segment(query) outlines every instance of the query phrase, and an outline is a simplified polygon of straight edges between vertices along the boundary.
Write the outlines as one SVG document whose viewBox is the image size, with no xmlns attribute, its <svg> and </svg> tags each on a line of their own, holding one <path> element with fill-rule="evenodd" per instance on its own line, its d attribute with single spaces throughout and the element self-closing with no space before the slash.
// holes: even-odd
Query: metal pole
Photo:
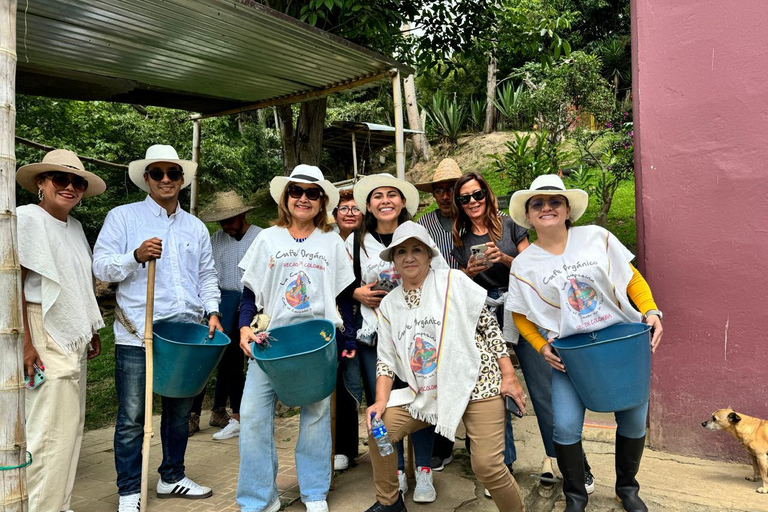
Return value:
<svg viewBox="0 0 768 512">
<path fill-rule="evenodd" d="M 190 210 L 190 214 L 195 215 L 197 214 L 198 193 L 198 175 L 200 171 L 199 165 L 200 157 L 200 138 L 201 132 L 200 119 L 195 119 L 193 122 L 192 160 L 196 163 L 198 163 L 198 168 L 191 185 Z"/>
<path fill-rule="evenodd" d="M 356 147 L 356 136 L 354 130 L 351 135 L 352 135 L 352 144 L 353 164 L 353 168 L 354 172 L 353 177 L 353 182 L 356 182 L 358 173 L 358 165 Z"/>
<path fill-rule="evenodd" d="M 400 75 L 399 71 L 392 77 L 395 127 L 396 164 L 396 177 L 405 180 L 405 162 L 403 120 L 402 100 L 400 80 Z"/>
</svg>

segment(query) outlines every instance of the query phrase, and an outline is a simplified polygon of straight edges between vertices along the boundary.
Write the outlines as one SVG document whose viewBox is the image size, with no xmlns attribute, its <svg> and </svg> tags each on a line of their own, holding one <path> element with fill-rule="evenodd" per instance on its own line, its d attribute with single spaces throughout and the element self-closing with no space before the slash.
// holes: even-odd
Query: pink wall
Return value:
<svg viewBox="0 0 768 512">
<path fill-rule="evenodd" d="M 678 453 L 715 458 L 745 459 L 740 446 L 726 433 L 705 431 L 700 425 L 716 409 L 729 406 L 748 415 L 768 418 L 768 192 L 768 0 L 715 1 L 711 0 L 632 0 L 633 86 L 637 176 L 638 260 L 665 315 L 665 337 L 653 360 L 650 418 L 651 446 Z"/>
</svg>

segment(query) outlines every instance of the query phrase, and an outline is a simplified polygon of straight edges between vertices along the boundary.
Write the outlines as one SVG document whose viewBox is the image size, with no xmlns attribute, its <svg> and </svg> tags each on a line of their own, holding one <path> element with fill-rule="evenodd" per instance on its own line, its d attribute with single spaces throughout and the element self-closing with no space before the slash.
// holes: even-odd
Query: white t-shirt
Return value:
<svg viewBox="0 0 768 512">
<path fill-rule="evenodd" d="M 250 247 L 239 265 L 244 271 L 242 282 L 254 292 L 257 310 L 261 309 L 270 317 L 270 327 L 285 326 L 316 318 L 326 318 L 339 327 L 343 324 L 335 304 L 336 297 L 354 280 L 354 271 L 341 238 L 334 232 L 323 232 L 317 229 L 303 242 L 296 242 L 286 228 L 274 226 L 262 231 Z"/>
<path fill-rule="evenodd" d="M 510 272 L 509 291 L 505 306 L 506 310 L 524 315 L 536 325 L 549 331 L 549 337 L 565 337 L 580 333 L 596 331 L 618 323 L 641 321 L 641 315 L 633 307 L 627 296 L 626 288 L 632 276 L 632 271 L 629 264 L 635 257 L 612 233 L 598 226 L 582 226 L 569 229 L 565 251 L 560 255 L 553 255 L 534 243 L 514 260 Z"/>
</svg>

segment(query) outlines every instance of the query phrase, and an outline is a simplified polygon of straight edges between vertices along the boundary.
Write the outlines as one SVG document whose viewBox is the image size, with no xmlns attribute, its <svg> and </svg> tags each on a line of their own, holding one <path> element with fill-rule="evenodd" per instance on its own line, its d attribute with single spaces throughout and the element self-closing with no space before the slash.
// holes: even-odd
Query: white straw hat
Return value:
<svg viewBox="0 0 768 512">
<path fill-rule="evenodd" d="M 589 199 L 587 193 L 580 189 L 566 189 L 560 176 L 553 174 L 539 176 L 535 179 L 528 190 L 520 190 L 514 193 L 510 201 L 509 213 L 514 222 L 519 225 L 527 228 L 531 230 L 532 226 L 526 217 L 526 203 L 530 198 L 541 195 L 561 195 L 567 198 L 570 209 L 569 219 L 574 222 L 582 216 L 587 208 Z"/>
<path fill-rule="evenodd" d="M 339 193 L 337 188 L 329 181 L 325 179 L 321 170 L 317 167 L 304 164 L 300 164 L 295 167 L 289 176 L 277 176 L 272 179 L 270 183 L 270 193 L 275 202 L 279 204 L 280 199 L 283 192 L 289 183 L 294 183 L 315 184 L 321 187 L 328 199 L 326 206 L 327 212 L 331 212 L 338 204 L 339 200 Z"/>
<path fill-rule="evenodd" d="M 415 238 L 427 246 L 433 259 L 439 255 L 439 251 L 433 246 L 433 242 L 426 228 L 412 221 L 407 221 L 398 226 L 393 234 L 393 238 L 388 248 L 380 252 L 380 258 L 385 261 L 393 261 L 393 253 L 395 248 L 406 241 L 411 238 Z"/>
<path fill-rule="evenodd" d="M 129 163 L 129 176 L 132 182 L 138 187 L 146 192 L 150 192 L 149 186 L 144 179 L 144 174 L 150 164 L 157 162 L 168 162 L 177 164 L 183 169 L 183 181 L 182 189 L 188 187 L 193 181 L 196 175 L 198 164 L 190 160 L 185 160 L 179 159 L 177 151 L 170 145 L 155 144 L 147 149 L 144 159 L 136 160 Z"/>
<path fill-rule="evenodd" d="M 418 209 L 419 201 L 419 195 L 418 191 L 413 184 L 395 177 L 387 173 L 382 173 L 363 177 L 360 181 L 356 183 L 353 189 L 353 193 L 356 204 L 363 214 L 367 212 L 366 203 L 369 196 L 375 189 L 382 187 L 391 187 L 399 190 L 405 198 L 405 206 L 411 216 L 415 215 Z"/>
<path fill-rule="evenodd" d="M 216 222 L 231 218 L 254 209 L 255 206 L 245 204 L 241 197 L 235 191 L 228 191 L 226 192 L 215 192 L 213 201 L 199 214 L 199 218 L 204 222 Z"/>
<path fill-rule="evenodd" d="M 52 171 L 59 171 L 74 174 L 80 176 L 88 181 L 88 189 L 83 193 L 83 198 L 91 197 L 103 193 L 106 189 L 106 184 L 100 177 L 93 173 L 85 170 L 83 164 L 74 152 L 63 149 L 57 149 L 49 152 L 44 156 L 42 162 L 25 165 L 19 168 L 16 174 L 16 180 L 23 188 L 35 194 L 38 194 L 38 187 L 34 179 L 41 173 Z"/>
</svg>

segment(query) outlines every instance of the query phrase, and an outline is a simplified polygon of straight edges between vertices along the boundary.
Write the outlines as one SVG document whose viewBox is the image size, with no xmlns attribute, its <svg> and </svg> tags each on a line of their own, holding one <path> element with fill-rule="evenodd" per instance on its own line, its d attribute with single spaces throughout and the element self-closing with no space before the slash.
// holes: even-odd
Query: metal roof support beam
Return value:
<svg viewBox="0 0 768 512">
<path fill-rule="evenodd" d="M 392 76 L 395 129 L 396 163 L 396 177 L 405 181 L 405 162 L 404 141 L 403 122 L 404 124 L 402 105 L 401 83 L 399 70 Z"/>
</svg>

